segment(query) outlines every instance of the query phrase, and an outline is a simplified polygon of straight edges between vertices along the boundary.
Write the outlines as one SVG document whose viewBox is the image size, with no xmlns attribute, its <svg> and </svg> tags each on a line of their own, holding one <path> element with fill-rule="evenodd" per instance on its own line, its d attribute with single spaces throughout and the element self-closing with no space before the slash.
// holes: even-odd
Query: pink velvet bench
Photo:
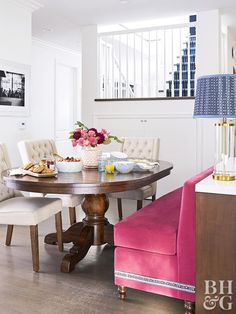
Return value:
<svg viewBox="0 0 236 314">
<path fill-rule="evenodd" d="M 184 300 L 185 302 L 185 313 L 194 313 L 195 303 L 195 185 L 213 172 L 213 168 L 210 168 L 186 181 L 183 187 L 177 189 L 167 194 L 115 225 L 114 231 L 115 251 L 115 284 L 118 285 L 118 289 L 120 298 L 125 299 L 127 287 L 155 293 Z"/>
</svg>

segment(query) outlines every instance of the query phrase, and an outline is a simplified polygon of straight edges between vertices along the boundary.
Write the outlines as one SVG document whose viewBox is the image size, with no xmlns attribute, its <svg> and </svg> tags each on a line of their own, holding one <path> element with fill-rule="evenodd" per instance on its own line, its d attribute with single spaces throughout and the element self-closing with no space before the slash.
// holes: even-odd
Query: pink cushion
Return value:
<svg viewBox="0 0 236 314">
<path fill-rule="evenodd" d="M 158 254 L 125 248 L 116 247 L 114 259 L 115 265 L 115 284 L 145 291 L 164 295 L 194 302 L 195 300 L 195 292 L 187 292 L 178 288 L 178 283 L 185 285 L 185 282 L 179 282 L 178 277 L 178 270 L 177 255 L 166 255 Z M 155 284 L 155 279 L 159 279 L 163 284 L 167 280 L 171 283 L 167 285 L 159 284 Z M 134 279 L 137 275 L 144 276 L 143 280 Z M 177 285 L 171 285 L 177 282 Z M 127 276 L 122 276 L 121 274 L 125 275 Z"/>
<path fill-rule="evenodd" d="M 142 209 L 115 225 L 114 232 L 114 236 L 115 246 L 123 247 L 157 253 L 171 255 L 175 255 L 177 251 L 176 245 L 179 216 L 181 202 L 182 188 L 176 190 L 169 193 Z"/>
<path fill-rule="evenodd" d="M 125 248 L 117 247 L 116 246 L 114 259 L 115 263 L 115 270 L 119 272 L 144 276 L 150 278 L 166 279 L 173 282 L 177 282 L 178 278 L 177 255 L 164 255 L 147 252 Z M 153 284 L 152 280 L 145 283 L 137 280 L 133 280 L 128 278 L 122 278 L 115 273 L 115 284 L 118 285 L 125 286 L 151 292 L 170 296 L 174 297 L 178 297 L 179 291 L 174 289 Z"/>
</svg>

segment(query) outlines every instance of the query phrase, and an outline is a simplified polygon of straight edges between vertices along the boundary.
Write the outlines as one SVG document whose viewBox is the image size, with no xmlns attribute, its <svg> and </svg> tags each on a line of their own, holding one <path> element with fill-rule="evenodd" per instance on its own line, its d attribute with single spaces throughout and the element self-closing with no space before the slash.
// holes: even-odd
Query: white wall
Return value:
<svg viewBox="0 0 236 314">
<path fill-rule="evenodd" d="M 211 74 L 219 73 L 220 69 L 220 37 L 221 39 L 220 32 L 221 28 L 220 27 L 220 17 L 219 10 L 213 10 L 211 11 L 200 12 L 196 15 L 198 15 L 197 26 L 197 51 L 196 64 L 197 76 Z"/>
<path fill-rule="evenodd" d="M 1 41 L 0 58 L 17 62 L 21 63 L 30 64 L 31 58 L 31 11 L 25 8 L 17 6 L 14 2 L 4 0 L 0 0 L 0 35 Z"/>
<path fill-rule="evenodd" d="M 176 187 L 181 185 L 183 181 L 195 173 L 213 164 L 214 160 L 214 131 L 213 122 L 207 119 L 203 121 L 192 119 L 194 100 L 161 100 L 139 101 L 103 101 L 95 102 L 97 72 L 96 65 L 97 55 L 96 26 L 84 27 L 82 39 L 83 54 L 82 63 L 82 73 L 83 91 L 82 96 L 84 108 L 82 112 L 82 120 L 90 126 L 94 125 L 100 127 L 109 127 L 109 131 L 118 133 L 118 135 L 129 136 L 145 136 L 153 136 L 160 137 L 160 158 L 174 162 L 174 169 L 171 176 L 159 182 L 160 195 Z M 219 37 L 220 31 L 220 22 L 218 9 L 213 11 L 201 12 L 197 14 L 198 18 L 197 29 L 197 61 L 198 75 L 214 73 L 219 73 L 220 65 L 220 41 Z M 143 123 L 140 120 L 147 120 L 144 133 Z"/>
<path fill-rule="evenodd" d="M 25 8 L 16 6 L 15 4 L 10 1 L 0 0 L 0 38 L 1 42 L 0 55 L 0 59 L 2 59 L 28 65 L 31 63 L 31 11 Z M 16 143 L 20 140 L 30 135 L 30 131 L 31 121 L 30 117 L 16 117 L 0 116 L 0 141 L 5 142 L 8 148 L 13 165 L 18 164 L 20 159 L 16 147 Z M 19 126 L 22 121 L 26 123 L 26 130 L 20 130 Z"/>
<path fill-rule="evenodd" d="M 197 77 L 204 75 L 221 73 L 221 26 L 220 15 L 219 10 L 213 10 L 199 13 L 198 12 L 197 32 L 197 54 L 196 63 Z M 215 134 L 214 123 L 217 121 L 213 119 L 198 119 L 198 153 L 199 157 L 198 158 L 200 165 L 200 169 L 205 169 L 214 162 L 215 140 Z"/>
<path fill-rule="evenodd" d="M 233 73 L 233 69 L 234 67 L 236 71 L 236 58 L 232 58 L 232 48 L 234 47 L 235 51 L 236 49 L 236 37 L 230 29 L 231 28 L 227 28 L 228 32 L 227 30 L 227 73 Z"/>
<path fill-rule="evenodd" d="M 85 123 L 91 125 L 93 120 L 93 106 L 94 100 L 97 96 L 97 28 L 96 24 L 91 26 L 83 27 L 81 32 L 82 40 L 82 118 Z"/>
<path fill-rule="evenodd" d="M 5 142 L 7 145 L 13 166 L 21 165 L 21 161 L 17 147 L 17 142 L 24 139 L 37 138 L 54 138 L 55 133 L 54 124 L 54 114 L 55 92 L 54 88 L 55 74 L 55 66 L 56 62 L 67 64 L 77 69 L 80 74 L 80 54 L 60 47 L 34 40 L 32 49 L 31 18 L 31 9 L 22 5 L 17 5 L 15 1 L 0 0 L 0 36 L 1 40 L 0 59 L 11 61 L 23 64 L 31 65 L 31 85 L 30 112 L 28 116 L 0 116 L 0 141 Z M 77 85 L 77 100 L 75 105 L 76 109 L 74 113 L 75 120 L 80 118 L 80 78 L 78 74 Z M 20 128 L 21 121 L 25 123 L 25 129 Z M 68 154 L 70 154 L 71 146 L 68 142 Z"/>
<path fill-rule="evenodd" d="M 31 111 L 32 121 L 31 138 L 39 139 L 50 138 L 55 139 L 55 104 L 56 96 L 55 92 L 56 64 L 59 63 L 74 68 L 77 73 L 76 91 L 77 89 L 75 104 L 73 121 L 71 124 L 71 128 L 73 128 L 73 124 L 77 119 L 79 120 L 81 116 L 80 88 L 80 68 L 81 58 L 79 53 L 64 49 L 61 47 L 53 45 L 49 43 L 34 39 L 32 49 L 32 104 Z M 72 146 L 69 139 L 64 147 L 58 147 L 59 152 L 63 155 L 72 155 Z"/>
</svg>

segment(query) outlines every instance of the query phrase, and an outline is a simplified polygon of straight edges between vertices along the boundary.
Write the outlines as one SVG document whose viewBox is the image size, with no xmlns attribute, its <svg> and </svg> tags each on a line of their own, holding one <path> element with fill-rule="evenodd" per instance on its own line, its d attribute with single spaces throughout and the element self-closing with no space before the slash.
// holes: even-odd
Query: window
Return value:
<svg viewBox="0 0 236 314">
<path fill-rule="evenodd" d="M 135 98 L 168 97 L 189 97 L 194 96 L 195 84 L 195 66 L 196 44 L 196 15 L 189 17 L 189 23 L 180 24 L 138 29 L 126 29 L 112 32 L 108 33 L 100 33 L 98 38 L 99 42 L 99 98 Z"/>
</svg>

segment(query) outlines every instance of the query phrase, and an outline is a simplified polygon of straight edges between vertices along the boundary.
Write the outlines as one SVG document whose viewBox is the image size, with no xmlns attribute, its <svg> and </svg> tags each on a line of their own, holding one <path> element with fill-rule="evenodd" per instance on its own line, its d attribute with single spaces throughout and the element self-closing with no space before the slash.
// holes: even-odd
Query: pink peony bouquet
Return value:
<svg viewBox="0 0 236 314">
<path fill-rule="evenodd" d="M 107 131 L 107 130 L 103 129 L 99 132 L 96 128 L 87 128 L 84 124 L 79 121 L 75 122 L 76 127 L 74 131 L 70 132 L 70 139 L 72 140 L 72 144 L 74 147 L 78 145 L 84 147 L 96 147 L 97 145 L 104 144 L 110 144 L 113 139 L 119 143 L 123 143 L 122 142 L 118 137 L 110 135 Z"/>
</svg>

